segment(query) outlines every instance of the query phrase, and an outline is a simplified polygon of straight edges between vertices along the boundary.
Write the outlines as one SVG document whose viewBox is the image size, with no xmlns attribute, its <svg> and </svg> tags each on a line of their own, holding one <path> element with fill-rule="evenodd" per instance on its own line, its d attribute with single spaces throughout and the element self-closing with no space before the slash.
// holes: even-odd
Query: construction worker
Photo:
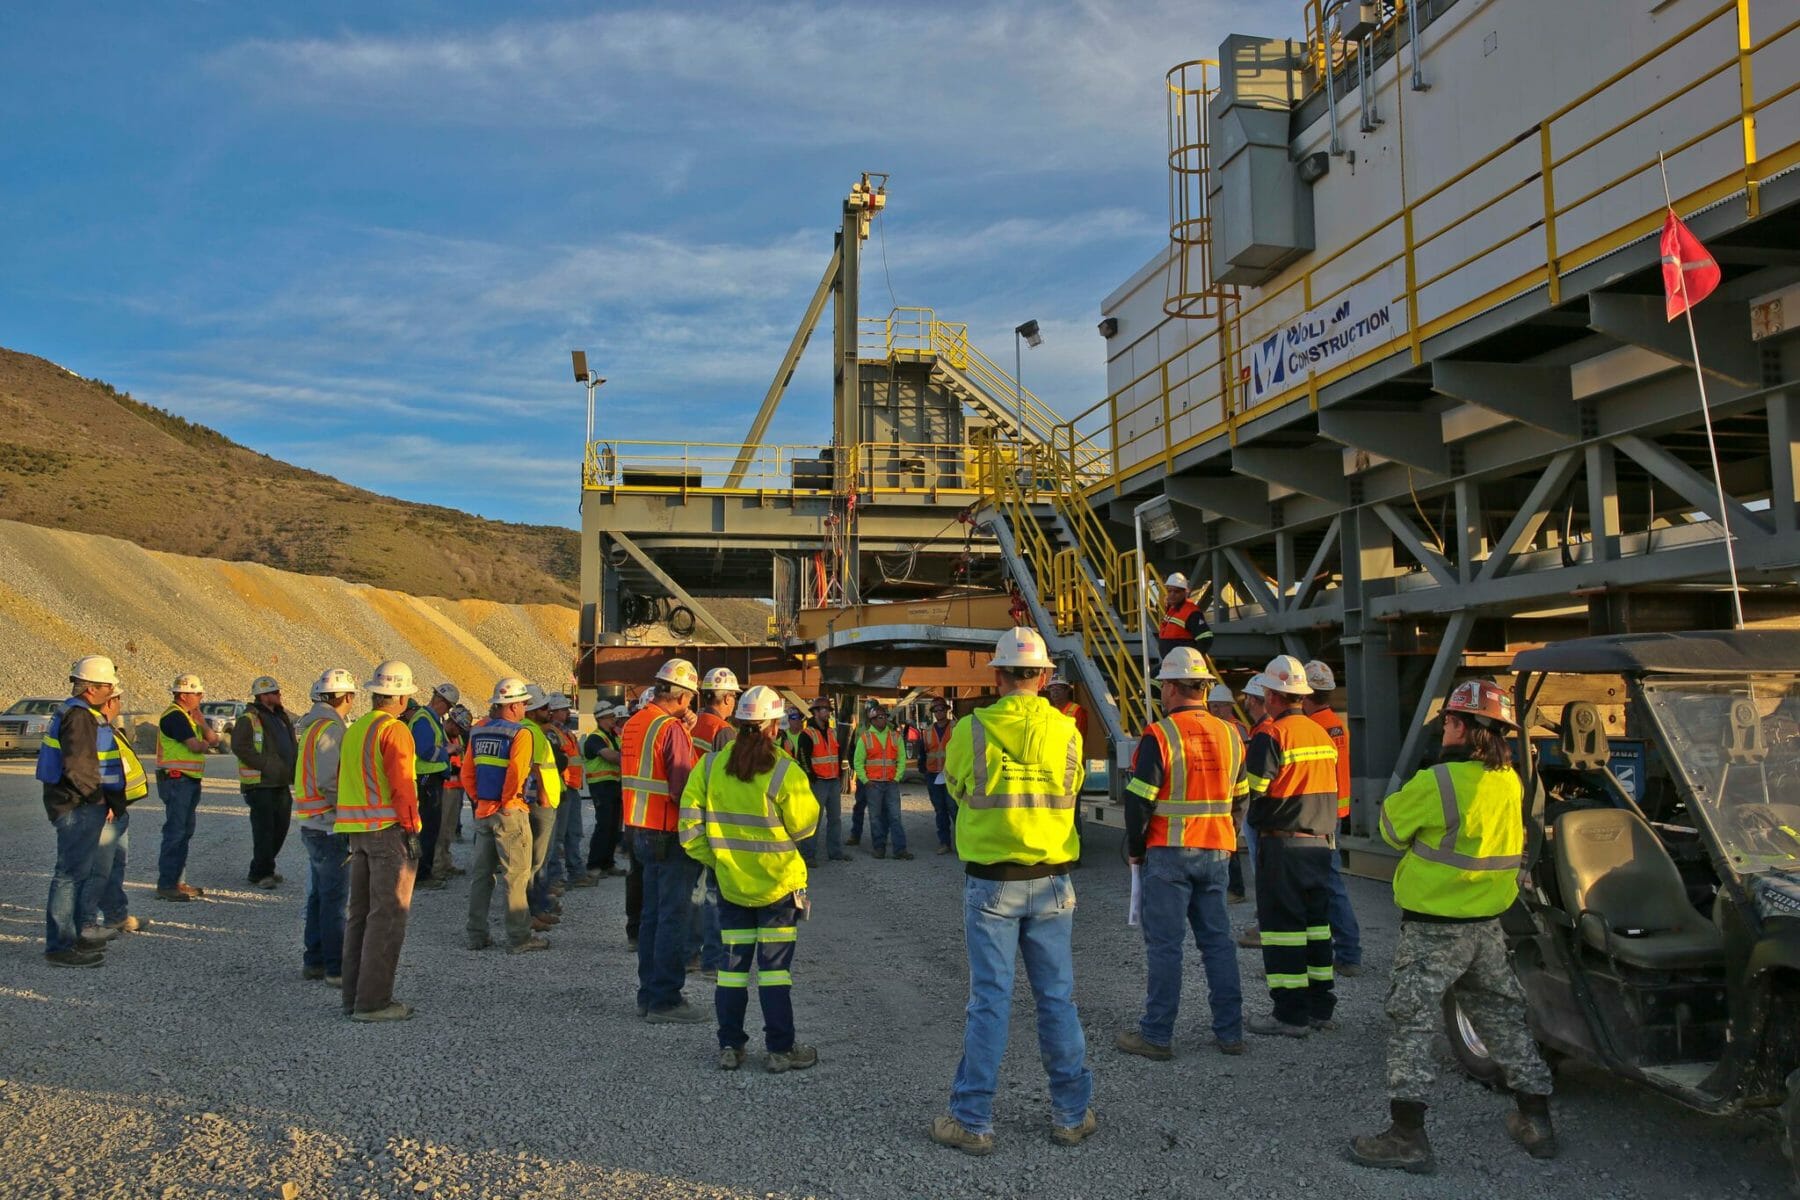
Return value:
<svg viewBox="0 0 1800 1200">
<path fill-rule="evenodd" d="M 1332 1030 L 1335 1001 L 1329 909 L 1331 862 L 1336 853 L 1337 804 L 1336 751 L 1326 733 L 1300 710 L 1300 698 L 1311 693 L 1301 662 L 1290 655 L 1273 658 L 1258 679 L 1265 693 L 1268 721 L 1254 732 L 1247 754 L 1251 799 L 1247 818 L 1257 839 L 1256 859 L 1257 915 L 1265 974 L 1272 998 L 1272 1015 L 1248 1021 L 1249 1031 L 1267 1036 L 1304 1037 L 1314 1030 Z"/>
<path fill-rule="evenodd" d="M 799 761 L 804 768 L 825 821 L 824 857 L 837 861 L 849 861 L 851 856 L 844 852 L 841 816 L 841 796 L 851 774 L 845 770 L 843 748 L 831 700 L 821 695 L 811 702 L 811 719 L 801 731 Z M 813 865 L 820 861 L 816 835 L 803 841 L 800 848 L 808 864 Z"/>
<path fill-rule="evenodd" d="M 203 889 L 185 883 L 185 869 L 196 820 L 207 753 L 219 747 L 220 737 L 199 714 L 205 691 L 199 677 L 182 673 L 172 684 L 172 703 L 159 717 L 156 766 L 157 793 L 165 809 L 158 864 L 157 900 L 186 902 L 204 896 Z"/>
<path fill-rule="evenodd" d="M 1238 713 L 1234 695 L 1230 687 L 1223 683 L 1217 683 L 1207 693 L 1207 710 L 1213 715 L 1226 723 L 1238 734 L 1240 741 L 1247 746 L 1249 738 L 1249 730 Z"/>
<path fill-rule="evenodd" d="M 585 739 L 583 747 L 584 763 L 590 794 L 595 810 L 595 825 L 587 856 L 587 875 L 594 879 L 619 874 L 615 858 L 620 839 L 620 783 L 619 724 L 629 711 L 623 706 L 603 704 L 594 710 L 596 729 Z"/>
<path fill-rule="evenodd" d="M 707 1021 L 706 1012 L 688 1003 L 681 993 L 686 981 L 691 899 L 700 866 L 681 851 L 676 831 L 679 800 L 695 762 L 690 730 L 697 718 L 692 711 L 701 680 L 691 662 L 678 658 L 666 661 L 658 671 L 651 699 L 626 722 L 621 737 L 624 822 L 631 835 L 634 856 L 642 865 L 643 909 L 639 924 L 637 1005 L 640 1017 L 654 1023 L 690 1023 Z"/>
<path fill-rule="evenodd" d="M 731 722 L 742 688 L 732 670 L 723 667 L 710 670 L 703 676 L 696 721 L 691 734 L 696 758 L 725 748 L 737 732 Z M 714 975 L 725 965 L 727 953 L 721 938 L 720 895 L 716 881 L 709 870 L 703 868 L 700 874 L 698 900 L 693 909 L 692 943 L 700 946 L 698 961 L 690 961 L 690 969 L 698 969 L 702 975 Z M 798 724 L 784 725 L 780 747 L 792 757 L 797 757 Z M 786 710 L 786 720 L 792 720 L 792 710 Z"/>
<path fill-rule="evenodd" d="M 453 863 L 452 842 L 460 840 L 462 811 L 465 792 L 461 777 L 468 735 L 474 723 L 472 712 L 460 701 L 443 717 L 448 744 L 447 749 L 448 769 L 443 775 L 444 780 L 437 843 L 432 865 L 433 878 L 448 879 L 465 873 Z"/>
<path fill-rule="evenodd" d="M 945 753 L 953 727 L 948 700 L 935 696 L 931 702 L 931 722 L 920 731 L 920 741 L 923 764 L 922 768 L 934 813 L 939 856 L 950 853 L 953 848 L 953 833 L 956 811 L 944 774 Z"/>
<path fill-rule="evenodd" d="M 421 856 L 415 889 L 440 890 L 447 884 L 449 876 L 438 874 L 434 869 L 442 823 L 444 787 L 449 774 L 450 740 L 445 718 L 460 700 L 460 691 L 454 684 L 446 682 L 437 686 L 426 704 L 410 706 L 403 718 L 415 742 L 415 781 L 422 823 L 421 843 L 430 852 Z"/>
<path fill-rule="evenodd" d="M 597 881 L 587 880 L 582 842 L 582 789 L 586 780 L 586 770 L 578 739 L 569 719 L 574 704 L 566 694 L 558 692 L 550 697 L 550 720 L 546 730 L 553 741 L 562 784 L 562 800 L 558 807 L 549 860 L 546 869 L 554 894 L 567 887 L 593 887 Z"/>
<path fill-rule="evenodd" d="M 1246 682 L 1241 701 L 1250 721 L 1249 733 L 1245 739 L 1246 749 L 1255 734 L 1266 728 L 1270 722 L 1266 705 L 1266 696 L 1259 674 Z M 1262 945 L 1260 927 L 1254 922 L 1237 933 L 1236 942 L 1240 948 L 1260 951 Z M 1239 829 L 1243 836 L 1241 857 L 1248 860 L 1254 877 L 1256 857 L 1256 837 L 1246 821 Z M 1240 869 L 1233 883 L 1239 896 L 1243 896 L 1243 877 Z"/>
<path fill-rule="evenodd" d="M 1057 711 L 1069 716 L 1076 724 L 1078 732 L 1084 739 L 1084 756 L 1087 721 L 1085 709 L 1075 700 L 1072 686 L 1062 675 L 1055 676 L 1045 690 L 1045 697 Z"/>
<path fill-rule="evenodd" d="M 371 710 L 348 727 L 341 746 L 334 832 L 348 835 L 350 885 L 343 946 L 342 1005 L 345 1013 L 360 1022 L 404 1021 L 414 1015 L 411 1007 L 393 1000 L 393 984 L 406 929 L 415 874 L 421 854 L 420 822 L 415 785 L 415 743 L 400 718 L 416 689 L 409 665 L 391 659 L 378 665 L 362 689 L 371 695 Z"/>
<path fill-rule="evenodd" d="M 348 716 L 358 687 L 354 675 L 344 668 L 326 670 L 312 688 L 313 706 L 299 723 L 299 751 L 294 777 L 295 814 L 308 860 L 304 907 L 302 979 L 324 981 L 330 986 L 341 986 L 344 933 L 348 892 L 349 836 L 336 830 L 338 783 L 343 742 L 348 728 Z"/>
<path fill-rule="evenodd" d="M 1336 687 L 1335 675 L 1329 665 L 1318 659 L 1305 663 L 1307 681 L 1313 692 L 1301 699 L 1303 712 L 1325 731 L 1337 753 L 1337 815 L 1340 831 L 1350 814 L 1351 786 L 1349 736 L 1346 721 L 1332 709 L 1332 694 Z M 1339 977 L 1353 977 L 1361 974 L 1360 928 L 1347 892 L 1339 854 L 1333 853 L 1331 860 L 1331 897 L 1329 910 L 1334 952 L 1334 970 Z"/>
<path fill-rule="evenodd" d="M 946 778 L 958 807 L 955 843 L 966 872 L 963 913 L 970 983 L 962 1058 L 953 1083 L 948 1115 L 936 1118 L 929 1133 L 933 1141 L 979 1156 L 993 1152 L 992 1106 L 1007 1038 L 1017 955 L 1022 953 L 1036 1004 L 1039 1053 L 1049 1076 L 1054 1138 L 1060 1145 L 1076 1145 L 1096 1130 L 1084 1037 L 1075 1001 L 1071 936 L 1076 897 L 1068 872 L 1080 852 L 1074 814 L 1085 772 L 1073 722 L 1050 707 L 1039 695 L 1053 668 L 1043 638 L 1035 630 L 1018 626 L 1000 636 L 990 665 L 999 699 L 956 722 L 946 754 Z"/>
<path fill-rule="evenodd" d="M 628 950 L 638 951 L 643 901 L 643 865 L 635 853 L 635 836 L 624 825 L 623 777 L 621 783 L 621 838 L 627 862 L 625 919 Z M 654 696 L 656 688 L 652 686 L 645 689 L 633 703 L 626 715 L 626 720 L 646 706 Z M 620 728 L 621 762 L 622 773 L 626 769 L 623 756 L 623 724 Z"/>
<path fill-rule="evenodd" d="M 505 926 L 510 954 L 548 949 L 548 940 L 533 935 L 527 892 L 531 877 L 532 845 L 527 785 L 533 771 L 534 740 L 522 722 L 531 691 L 524 679 L 509 677 L 498 680 L 490 699 L 489 716 L 471 729 L 462 770 L 463 788 L 472 801 L 475 830 L 466 943 L 474 951 L 491 946 L 489 911 L 496 877 L 502 882 L 505 898 Z"/>
<path fill-rule="evenodd" d="M 1177 572 L 1169 575 L 1165 582 L 1166 592 L 1157 636 L 1160 655 L 1165 655 L 1178 646 L 1188 646 L 1204 651 L 1211 641 L 1213 635 L 1200 608 L 1189 599 L 1189 580 L 1184 574 Z"/>
<path fill-rule="evenodd" d="M 800 763 L 778 751 L 776 740 L 783 710 L 781 697 L 771 688 L 755 685 L 743 693 L 736 706 L 737 736 L 701 758 L 682 791 L 678 827 L 682 849 L 717 878 L 725 961 L 718 970 L 715 997 L 721 1070 L 736 1070 L 743 1064 L 748 1037 L 744 1028 L 753 955 L 765 1034 L 768 1073 L 807 1069 L 818 1062 L 817 1050 L 796 1041 L 791 996 L 791 970 L 799 921 L 806 912 L 807 869 L 796 844 L 815 833 L 820 812 Z"/>
<path fill-rule="evenodd" d="M 109 658 L 92 654 L 74 661 L 70 671 L 71 696 L 54 713 L 38 751 L 35 776 L 43 785 L 43 807 L 56 832 L 56 857 L 46 904 L 45 961 L 54 966 L 95 967 L 103 965 L 104 939 L 82 938 L 78 921 L 79 898 L 90 878 L 109 809 L 107 790 L 112 789 L 122 795 L 125 785 L 124 764 L 115 730 L 101 709 L 119 685 L 115 666 Z"/>
<path fill-rule="evenodd" d="M 1141 874 L 1141 923 L 1146 949 L 1148 982 L 1144 1014 L 1136 1028 L 1117 1034 L 1116 1048 L 1157 1061 L 1173 1058 L 1172 1039 L 1181 996 L 1183 943 L 1190 927 L 1205 967 L 1215 1047 L 1227 1056 L 1244 1053 L 1241 982 L 1225 899 L 1229 861 L 1236 847 L 1236 822 L 1249 792 L 1244 745 L 1231 728 L 1204 708 L 1206 689 L 1214 680 L 1202 654 L 1179 646 L 1163 658 L 1157 675 L 1164 718 L 1147 729 L 1134 754 L 1132 779 L 1126 788 L 1127 855 Z"/>
<path fill-rule="evenodd" d="M 542 932 L 560 923 L 559 904 L 551 894 L 550 882 L 546 874 L 556 821 L 556 811 L 561 799 L 561 772 L 556 760 L 557 749 L 545 729 L 550 713 L 550 694 L 534 683 L 527 683 L 529 691 L 523 724 L 532 739 L 532 769 L 525 786 L 531 837 L 531 882 L 527 892 L 534 931 Z"/>
<path fill-rule="evenodd" d="M 115 742 L 123 767 L 116 778 L 108 770 L 103 788 L 108 812 L 96 846 L 88 880 L 78 893 L 76 925 L 80 939 L 110 941 L 120 933 L 141 931 L 149 923 L 130 914 L 124 879 L 128 855 L 129 806 L 148 794 L 148 776 L 127 738 L 116 729 L 124 694 L 116 690 L 100 706 L 101 717 L 115 729 Z"/>
<path fill-rule="evenodd" d="M 1403 915 L 1386 1010 L 1393 1023 L 1385 1058 L 1392 1125 L 1382 1133 L 1352 1140 L 1351 1157 L 1362 1165 L 1429 1173 L 1435 1166 L 1424 1123 L 1445 993 L 1454 989 L 1460 1009 L 1500 1069 L 1517 1105 L 1505 1118 L 1509 1134 L 1535 1158 L 1555 1157 L 1557 1144 L 1549 1109 L 1552 1079 L 1527 1024 L 1525 998 L 1511 966 L 1499 918 L 1517 900 L 1524 839 L 1521 784 L 1506 739 L 1516 722 L 1511 697 L 1488 680 L 1459 683 L 1444 704 L 1441 758 L 1383 801 L 1379 826 L 1383 840 L 1404 853 L 1393 877 L 1394 898 Z"/>
<path fill-rule="evenodd" d="M 873 858 L 884 859 L 891 839 L 894 859 L 911 860 L 914 856 L 908 851 L 901 813 L 900 782 L 906 767 L 905 739 L 889 726 L 889 713 L 886 707 L 878 706 L 871 713 L 871 726 L 856 739 L 853 763 L 854 773 L 867 789 Z"/>
<path fill-rule="evenodd" d="M 727 668 L 714 668 L 706 673 L 702 681 L 696 720 L 691 736 L 696 757 L 722 748 L 735 734 L 732 720 L 742 688 L 733 672 Z"/>
<path fill-rule="evenodd" d="M 851 773 L 854 785 L 854 792 L 850 825 L 850 835 L 843 844 L 848 847 L 860 846 L 868 803 L 868 783 L 854 770 L 854 758 L 856 743 L 871 724 L 873 715 L 879 706 L 871 703 L 863 711 L 861 718 L 852 722 L 849 732 L 849 747 L 851 755 Z"/>
<path fill-rule="evenodd" d="M 292 806 L 291 784 L 297 757 L 297 739 L 292 718 L 283 707 L 280 685 L 272 676 L 258 676 L 251 684 L 252 702 L 234 724 L 231 734 L 231 748 L 238 761 L 239 786 L 250 816 L 252 852 L 246 880 L 259 888 L 272 889 L 284 880 L 276 871 L 276 861 L 289 830 Z"/>
</svg>

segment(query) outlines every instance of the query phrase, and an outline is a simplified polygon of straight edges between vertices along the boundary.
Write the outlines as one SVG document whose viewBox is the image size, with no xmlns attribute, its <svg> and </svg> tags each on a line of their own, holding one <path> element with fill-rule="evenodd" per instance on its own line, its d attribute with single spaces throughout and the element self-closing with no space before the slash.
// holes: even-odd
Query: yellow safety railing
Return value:
<svg viewBox="0 0 1800 1200">
<path fill-rule="evenodd" d="M 1577 214 L 1591 221 L 1598 205 L 1615 205 L 1615 190 L 1656 170 L 1657 158 L 1648 154 L 1619 169 L 1599 165 L 1602 151 L 1624 144 L 1620 136 L 1713 79 L 1734 76 L 1736 100 L 1705 127 L 1663 149 L 1671 163 L 1690 150 L 1728 135 L 1741 149 L 1741 165 L 1675 198 L 1682 212 L 1708 207 L 1742 193 L 1748 216 L 1757 216 L 1761 181 L 1800 163 L 1800 124 L 1785 125 L 1771 148 L 1766 125 L 1758 147 L 1757 117 L 1800 90 L 1800 78 L 1755 76 L 1757 64 L 1791 73 L 1792 46 L 1781 57 L 1766 53 L 1800 29 L 1790 0 L 1726 0 L 1494 150 L 1405 204 L 1401 210 L 1339 251 L 1317 259 L 1295 277 L 1226 313 L 1215 332 L 1148 369 L 1060 427 L 1049 440 L 1091 464 L 1109 463 L 1104 480 L 1085 482 L 1090 490 L 1130 475 L 1167 472 L 1178 454 L 1221 437 L 1233 437 L 1244 422 L 1303 401 L 1316 409 L 1320 389 L 1402 349 L 1421 363 L 1423 342 L 1487 309 L 1541 287 L 1556 304 L 1564 275 L 1654 233 L 1663 221 L 1661 201 L 1612 224 L 1609 231 L 1569 247 L 1561 235 Z M 1245 383 L 1246 349 L 1288 318 L 1326 305 L 1396 269 L 1406 282 L 1391 298 L 1406 307 L 1408 333 L 1305 380 L 1300 386 L 1251 405 Z M 1569 127 L 1602 96 L 1609 102 L 1649 84 L 1644 75 L 1675 48 L 1718 33 L 1725 49 L 1709 65 L 1658 81 L 1654 97 L 1597 133 L 1573 135 Z M 1473 297 L 1434 312 L 1430 294 L 1478 263 L 1533 243 L 1542 242 L 1536 263 Z M 1308 45 L 1314 72 L 1325 69 L 1330 54 L 1354 53 L 1326 34 L 1321 4 L 1308 0 Z M 1470 228 L 1484 216 L 1491 223 L 1522 205 L 1524 217 L 1496 234 Z M 1377 33 L 1389 33 L 1404 8 L 1398 6 Z M 1528 153 L 1535 161 L 1523 171 L 1517 158 Z"/>
<path fill-rule="evenodd" d="M 736 486 L 724 486 L 746 447 L 732 443 L 602 440 L 588 444 L 583 485 L 588 490 L 630 494 L 721 495 L 831 495 L 835 487 L 833 446 L 760 444 L 751 446 L 743 477 Z M 846 449 L 848 475 L 858 493 L 865 496 L 934 496 L 946 494 L 972 498 L 984 489 L 980 448 L 966 443 L 864 443 Z"/>
</svg>

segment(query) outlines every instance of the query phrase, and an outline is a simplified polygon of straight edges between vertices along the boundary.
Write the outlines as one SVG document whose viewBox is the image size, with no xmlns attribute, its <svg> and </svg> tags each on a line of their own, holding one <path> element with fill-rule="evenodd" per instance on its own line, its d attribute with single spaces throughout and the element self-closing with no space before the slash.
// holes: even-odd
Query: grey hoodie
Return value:
<svg viewBox="0 0 1800 1200">
<path fill-rule="evenodd" d="M 341 745 L 347 728 L 347 721 L 336 710 L 321 702 L 316 703 L 298 723 L 299 743 L 303 753 L 307 735 L 312 726 L 322 721 L 330 722 L 329 726 L 320 732 L 316 750 L 316 770 L 322 794 L 332 799 L 335 806 Z M 327 833 L 331 832 L 335 816 L 298 820 L 301 828 L 323 829 Z"/>
</svg>

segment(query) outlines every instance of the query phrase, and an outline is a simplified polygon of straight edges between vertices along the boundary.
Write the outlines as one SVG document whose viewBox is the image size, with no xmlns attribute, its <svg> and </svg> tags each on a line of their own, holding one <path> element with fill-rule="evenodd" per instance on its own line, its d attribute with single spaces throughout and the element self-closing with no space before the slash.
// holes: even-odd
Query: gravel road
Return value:
<svg viewBox="0 0 1800 1200">
<path fill-rule="evenodd" d="M 334 992 L 299 978 L 301 852 L 296 835 L 282 855 L 288 882 L 272 894 L 242 887 L 249 824 L 223 761 L 212 763 L 189 875 L 214 898 L 187 906 L 155 902 L 150 885 L 162 811 L 153 795 L 132 810 L 132 910 L 155 925 L 114 945 L 102 970 L 54 970 L 42 962 L 42 905 L 54 844 L 27 765 L 0 765 L 0 1196 L 132 1197 L 545 1196 L 616 1197 L 1296 1197 L 1662 1197 L 1783 1196 L 1787 1178 L 1773 1125 L 1750 1119 L 1711 1120 L 1582 1068 L 1561 1074 L 1556 1112 L 1565 1154 L 1548 1165 L 1530 1161 L 1505 1138 L 1502 1101 L 1445 1070 L 1430 1124 L 1441 1167 L 1435 1179 L 1368 1172 L 1345 1161 L 1346 1139 L 1386 1123 L 1381 1077 L 1385 975 L 1398 925 L 1384 886 L 1353 880 L 1372 969 L 1341 984 L 1340 1031 L 1300 1043 L 1253 1041 L 1249 1056 L 1226 1060 L 1204 1045 L 1204 978 L 1193 954 L 1174 1062 L 1152 1063 L 1115 1053 L 1111 1036 L 1136 1017 L 1142 994 L 1142 942 L 1124 926 L 1127 886 L 1114 832 L 1096 831 L 1078 884 L 1077 983 L 1096 1081 L 1101 1133 L 1073 1151 L 1049 1143 L 1047 1092 L 1023 992 L 997 1104 L 997 1154 L 981 1161 L 929 1144 L 923 1129 L 944 1107 L 960 1044 L 966 979 L 961 950 L 959 868 L 953 858 L 837 863 L 814 876 L 815 920 L 801 928 L 794 993 L 800 1033 L 823 1057 L 808 1074 L 717 1073 L 712 1027 L 646 1026 L 633 1016 L 634 960 L 623 943 L 621 880 L 570 893 L 550 953 L 514 958 L 461 948 L 466 883 L 416 899 L 397 991 L 421 1010 L 410 1024 L 364 1027 L 342 1019 Z M 906 819 L 915 848 L 931 842 L 925 797 L 909 788 Z M 1254 954 L 1242 955 L 1249 1010 L 1266 1005 Z"/>
</svg>

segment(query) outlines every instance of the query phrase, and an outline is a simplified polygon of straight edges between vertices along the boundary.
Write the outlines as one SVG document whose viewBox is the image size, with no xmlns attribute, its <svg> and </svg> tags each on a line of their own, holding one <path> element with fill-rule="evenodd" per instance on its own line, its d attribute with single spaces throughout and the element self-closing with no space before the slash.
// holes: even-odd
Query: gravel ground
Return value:
<svg viewBox="0 0 1800 1200">
<path fill-rule="evenodd" d="M 410 1024 L 362 1027 L 340 1017 L 334 992 L 299 979 L 301 851 L 296 837 L 282 854 L 287 883 L 273 893 L 242 888 L 249 824 L 222 762 L 213 764 L 189 873 L 215 899 L 183 906 L 157 903 L 149 892 L 162 812 L 153 795 L 133 810 L 132 910 L 155 925 L 119 940 L 102 970 L 54 970 L 41 962 L 42 903 L 54 845 L 26 765 L 0 766 L 0 1196 L 159 1197 L 241 1196 L 950 1197 L 1236 1196 L 1435 1197 L 1489 1193 L 1519 1198 L 1783 1195 L 1787 1178 L 1773 1125 L 1750 1119 L 1712 1120 L 1583 1068 L 1562 1073 L 1556 1113 L 1565 1153 L 1555 1163 L 1534 1163 L 1509 1143 L 1500 1124 L 1505 1102 L 1450 1074 L 1447 1058 L 1430 1124 L 1441 1166 L 1435 1179 L 1369 1172 L 1345 1161 L 1346 1138 L 1383 1125 L 1381 1000 L 1397 925 L 1385 887 L 1353 880 L 1371 970 L 1341 984 L 1340 1031 L 1300 1043 L 1253 1041 L 1249 1056 L 1226 1060 L 1204 1045 L 1204 981 L 1195 955 L 1173 1063 L 1122 1057 L 1109 1044 L 1142 1003 L 1142 943 L 1124 924 L 1127 885 L 1114 832 L 1093 834 L 1076 929 L 1078 996 L 1096 1075 L 1100 1134 L 1073 1151 L 1049 1143 L 1047 1093 L 1023 993 L 998 1099 L 996 1155 L 980 1161 L 929 1144 L 923 1128 L 944 1107 L 960 1044 L 964 990 L 958 864 L 951 858 L 833 864 L 814 877 L 815 919 L 801 928 L 795 997 L 801 1037 L 819 1046 L 822 1063 L 808 1074 L 717 1073 L 711 1027 L 645 1026 L 633 1016 L 634 961 L 622 937 L 622 880 L 569 893 L 551 952 L 519 958 L 461 948 L 465 883 L 416 900 L 397 990 L 421 1011 Z M 905 805 L 914 848 L 930 842 L 928 807 L 914 788 Z M 1266 1006 L 1254 955 L 1243 954 L 1248 1010 Z"/>
</svg>

